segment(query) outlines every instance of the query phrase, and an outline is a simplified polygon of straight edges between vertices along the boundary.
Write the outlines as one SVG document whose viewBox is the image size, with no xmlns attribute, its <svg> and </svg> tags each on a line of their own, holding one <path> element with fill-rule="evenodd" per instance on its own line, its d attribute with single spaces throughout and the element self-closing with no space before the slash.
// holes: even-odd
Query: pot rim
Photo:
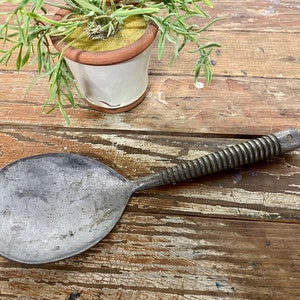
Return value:
<svg viewBox="0 0 300 300">
<path fill-rule="evenodd" d="M 73 61 L 84 64 L 91 65 L 109 65 L 123 62 L 133 58 L 141 53 L 150 46 L 156 37 L 158 30 L 157 25 L 150 21 L 149 21 L 148 25 L 144 34 L 138 39 L 134 42 L 126 46 L 117 49 L 106 51 L 101 51 L 97 52 L 82 50 L 71 46 L 65 49 L 63 49 L 67 46 L 67 42 L 61 42 L 61 38 L 58 36 L 51 36 L 51 40 L 55 48 L 60 52 L 64 51 L 63 55 L 67 58 Z M 55 13 L 54 18 L 55 20 L 59 20 L 69 12 L 67 9 L 60 9 Z"/>
</svg>

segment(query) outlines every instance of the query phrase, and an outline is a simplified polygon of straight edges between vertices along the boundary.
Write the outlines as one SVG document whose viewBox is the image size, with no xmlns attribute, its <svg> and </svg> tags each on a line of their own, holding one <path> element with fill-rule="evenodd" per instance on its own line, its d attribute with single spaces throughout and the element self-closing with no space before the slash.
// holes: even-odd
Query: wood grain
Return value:
<svg viewBox="0 0 300 300">
<path fill-rule="evenodd" d="M 202 178 L 193 182 L 183 183 L 173 186 L 163 187 L 137 193 L 129 204 L 128 210 L 134 212 L 154 213 L 158 211 L 168 214 L 192 215 L 244 219 L 257 219 L 295 221 L 300 221 L 299 211 L 300 207 L 299 196 L 300 169 L 299 150 L 267 162 L 263 162 L 236 170 L 231 170 L 223 173 Z M 222 148 L 242 142 L 242 140 L 232 139 L 195 138 L 188 136 L 182 137 L 128 134 L 102 134 L 96 131 L 78 130 L 52 130 L 40 128 L 36 130 L 32 128 L 13 130 L 7 127 L 0 130 L 1 150 L 1 167 L 16 159 L 37 154 L 53 152 L 73 152 L 92 157 L 108 165 L 129 179 L 135 179 L 171 166 L 184 160 L 194 159 Z"/>
<path fill-rule="evenodd" d="M 224 77 L 215 79 L 213 84 L 200 90 L 195 87 L 191 78 L 183 76 L 173 76 L 150 76 L 149 81 L 149 88 L 145 101 L 135 109 L 125 114 L 113 115 L 99 113 L 89 108 L 85 101 L 79 101 L 80 109 L 66 109 L 71 119 L 71 127 L 92 128 L 101 130 L 119 130 L 151 132 L 174 132 L 194 134 L 208 133 L 223 134 L 266 134 L 290 127 L 299 127 L 300 115 L 299 97 L 300 87 L 298 79 L 292 80 Z M 34 77 L 27 74 L 0 74 L 0 83 L 3 87 L 0 92 L 0 124 L 8 124 L 17 123 L 48 126 L 64 126 L 65 122 L 58 112 L 48 115 L 42 113 L 42 106 L 47 97 L 47 82 L 43 81 L 32 89 L 30 93 L 25 96 L 27 86 Z"/>
<path fill-rule="evenodd" d="M 24 267 L 4 261 L 0 262 L 1 269 L 0 278 L 2 299 L 11 299 L 12 295 L 24 296 L 31 295 L 31 299 L 72 299 L 71 295 L 79 294 L 78 299 L 141 299 L 145 298 L 160 299 L 255 299 L 296 299 L 299 295 L 299 242 L 298 226 L 294 224 L 259 222 L 247 222 L 193 217 L 189 216 L 167 216 L 163 214 L 148 215 L 135 213 L 125 215 L 115 229 L 103 242 L 81 255 L 63 262 L 37 267 Z"/>
<path fill-rule="evenodd" d="M 106 238 L 88 251 L 72 258 L 55 263 L 35 266 L 22 265 L 0 258 L 0 299 L 45 300 L 62 300 L 161 299 L 165 300 L 202 299 L 208 300 L 251 299 L 294 300 L 300 298 L 300 252 L 299 248 L 300 204 L 300 149 L 267 161 L 187 182 L 138 192 L 133 195 L 120 221 Z M 186 52 L 170 67 L 167 60 L 172 47 L 168 44 L 161 62 L 156 59 L 157 44 L 153 46 L 150 67 L 148 94 L 144 102 L 130 112 L 117 115 L 108 115 L 94 111 L 82 100 L 78 99 L 79 109 L 66 108 L 71 118 L 71 125 L 67 126 L 58 112 L 48 115 L 42 112 L 42 106 L 47 97 L 47 80 L 40 80 L 26 96 L 26 89 L 36 74 L 34 64 L 18 73 L 13 62 L 0 67 L 0 168 L 15 160 L 31 155 L 53 152 L 71 152 L 89 156 L 103 162 L 129 179 L 135 179 L 188 159 L 192 159 L 260 135 L 291 127 L 300 127 L 300 79 L 299 75 L 300 7 L 294 0 L 276 1 L 241 0 L 214 1 L 215 8 L 210 10 L 211 16 L 224 18 L 207 32 L 209 39 L 222 43 L 222 48 L 212 54 L 214 78 L 212 83 L 199 89 L 194 86 L 192 72 L 193 56 Z M 12 6 L 0 4 L 0 12 L 9 12 Z M 0 14 L 0 23 L 6 18 L 5 14 Z M 7 49 L 8 45 L 1 44 L 0 49 Z"/>
</svg>

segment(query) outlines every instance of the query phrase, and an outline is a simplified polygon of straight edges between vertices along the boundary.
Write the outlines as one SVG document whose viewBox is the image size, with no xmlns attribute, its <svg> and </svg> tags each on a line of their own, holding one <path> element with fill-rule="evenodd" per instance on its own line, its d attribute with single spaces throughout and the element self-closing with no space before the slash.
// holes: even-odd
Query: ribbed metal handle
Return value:
<svg viewBox="0 0 300 300">
<path fill-rule="evenodd" d="M 160 172 L 148 175 L 133 182 L 135 191 L 173 183 L 174 184 L 181 181 L 185 181 L 194 178 L 218 172 L 267 159 L 274 156 L 282 154 L 286 152 L 294 150 L 300 147 L 300 132 L 296 129 L 293 128 L 286 130 L 252 140 L 215 152 L 193 160 L 186 161 L 173 167 L 167 168 Z"/>
<path fill-rule="evenodd" d="M 244 143 L 229 147 L 223 150 L 206 155 L 197 159 L 191 160 L 167 169 L 161 172 L 162 179 L 164 184 L 174 183 L 187 180 L 201 176 L 210 174 L 241 166 L 247 164 L 256 162 L 261 160 L 265 160 L 273 156 L 279 155 L 281 152 L 280 144 L 277 138 L 273 135 L 269 135 L 249 141 Z"/>
</svg>

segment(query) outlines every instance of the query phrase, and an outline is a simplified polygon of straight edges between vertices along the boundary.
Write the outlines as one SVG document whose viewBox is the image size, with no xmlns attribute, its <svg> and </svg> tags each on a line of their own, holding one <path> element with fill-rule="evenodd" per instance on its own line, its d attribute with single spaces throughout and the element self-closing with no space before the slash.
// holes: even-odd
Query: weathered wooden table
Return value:
<svg viewBox="0 0 300 300">
<path fill-rule="evenodd" d="M 134 195 L 119 223 L 103 241 L 81 255 L 55 263 L 38 266 L 27 266 L 0 259 L 0 299 L 183 299 L 300 299 L 300 151 L 298 150 L 268 161 L 186 183 L 139 192 Z M 81 100 L 79 110 L 68 109 L 72 124 L 67 127 L 59 114 L 43 115 L 40 108 L 47 95 L 47 81 L 42 81 L 25 96 L 26 87 L 35 75 L 34 67 L 18 74 L 12 64 L 0 70 L 0 167 L 22 157 L 49 152 L 75 152 L 100 160 L 130 179 L 136 178 L 187 159 L 191 159 L 253 137 L 292 127 L 300 127 L 300 8 L 297 1 L 249 0 L 245 1 L 216 1 L 212 16 L 227 18 L 209 30 L 209 36 L 224 46 L 213 54 L 214 76 L 212 84 L 201 89 L 195 87 L 191 73 L 192 57 L 185 53 L 171 68 L 166 55 L 162 61 L 157 61 L 154 48 L 150 67 L 149 90 L 146 100 L 133 111 L 117 115 L 107 115 L 92 110 Z M 1 12 L 10 8 L 2 5 Z"/>
</svg>

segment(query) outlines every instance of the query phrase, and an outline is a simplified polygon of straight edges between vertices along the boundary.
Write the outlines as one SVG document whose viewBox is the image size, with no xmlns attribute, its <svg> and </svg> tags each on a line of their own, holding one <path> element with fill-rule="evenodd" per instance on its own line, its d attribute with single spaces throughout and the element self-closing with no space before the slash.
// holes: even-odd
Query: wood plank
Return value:
<svg viewBox="0 0 300 300">
<path fill-rule="evenodd" d="M 294 3 L 294 1 L 285 1 L 285 3 L 260 3 L 252 0 L 238 3 L 230 1 L 215 4 L 214 17 L 225 17 L 225 20 L 214 26 L 212 31 L 210 31 L 206 34 L 212 41 L 216 41 L 222 44 L 222 48 L 214 53 L 212 59 L 215 66 L 213 69 L 215 76 L 225 75 L 226 76 L 251 76 L 285 78 L 297 78 L 300 63 L 299 56 L 298 46 L 300 42 L 300 28 L 299 9 Z M 169 46 L 161 62 L 157 60 L 157 46 L 154 46 L 150 69 L 151 73 L 167 74 L 165 73 L 178 74 L 179 69 L 184 74 L 191 74 L 193 63 L 195 56 L 187 52 L 181 54 L 180 59 L 178 59 L 172 68 L 167 64 L 171 55 Z M 15 70 L 14 63 L 9 63 L 8 70 Z M 267 10 L 271 11 L 273 6 L 275 12 L 268 15 Z M 28 70 L 34 70 L 35 66 L 30 66 Z M 7 9 L 7 4 L 3 9 Z"/>
<path fill-rule="evenodd" d="M 273 159 L 233 171 L 229 171 L 216 175 L 208 176 L 192 182 L 182 183 L 175 186 L 167 186 L 137 193 L 131 200 L 128 208 L 129 212 L 148 213 L 163 212 L 167 214 L 193 215 L 239 219 L 258 219 L 294 221 L 300 221 L 300 162 L 299 158 L 300 150 Z M 108 165 L 129 179 L 135 179 L 181 162 L 183 160 L 195 159 L 210 152 L 219 150 L 228 146 L 241 142 L 241 140 L 233 139 L 164 136 L 162 135 L 155 136 L 131 134 L 111 133 L 104 134 L 97 131 L 76 129 L 76 130 L 40 128 L 36 129 L 33 127 L 13 129 L 2 126 L 0 130 L 0 149 L 1 167 L 16 159 L 36 154 L 54 152 L 74 152 L 92 157 Z"/>
<path fill-rule="evenodd" d="M 286 299 L 295 300 L 300 294 L 299 230 L 299 224 L 293 224 L 266 222 L 251 222 L 236 220 L 225 220 L 184 216 L 155 215 L 131 213 L 125 215 L 112 233 L 100 243 L 86 252 L 73 258 L 56 263 L 42 266 L 23 266 L 0 259 L 1 299 L 10 299 L 18 296 L 27 299 L 68 299 L 72 293 L 80 295 L 79 299 L 166 299 L 240 299 Z"/>
<path fill-rule="evenodd" d="M 221 134 L 266 134 L 289 127 L 299 127 L 300 116 L 299 101 L 300 87 L 299 80 L 248 78 L 215 78 L 213 84 L 206 86 L 202 89 L 198 89 L 194 86 L 192 78 L 184 76 L 150 76 L 148 93 L 144 102 L 135 109 L 127 113 L 115 115 L 103 114 L 90 109 L 84 101 L 79 101 L 80 109 L 66 109 L 71 118 L 71 127 L 93 128 L 100 130 L 133 130 L 151 132 L 174 132 L 194 134 L 210 133 Z M 42 81 L 36 85 L 28 95 L 24 97 L 25 92 L 33 77 L 32 73 L 1 73 L 0 78 L 0 124 L 13 124 L 51 126 L 65 126 L 64 120 L 59 117 L 59 112 L 48 115 L 41 115 L 42 104 L 47 98 L 47 81 Z"/>
<path fill-rule="evenodd" d="M 213 66 L 212 70 L 215 77 L 221 76 L 258 77 L 281 78 L 297 78 L 300 67 L 300 59 L 299 55 L 300 33 L 294 33 L 244 32 L 223 32 L 216 31 L 206 34 L 211 41 L 215 41 L 221 44 L 222 48 L 215 50 L 211 56 Z M 168 74 L 173 75 L 179 74 L 193 76 L 192 69 L 197 57 L 196 55 L 188 52 L 193 50 L 193 46 L 188 46 L 186 51 L 182 52 L 177 60 L 171 66 L 168 61 L 172 56 L 172 46 L 168 45 L 161 60 L 157 60 L 157 41 L 152 50 L 149 73 L 154 74 L 164 75 Z M 1 66 L 2 71 L 12 71 L 16 69 L 13 57 L 7 67 Z M 36 71 L 35 65 L 29 65 L 25 70 Z"/>
<path fill-rule="evenodd" d="M 299 5 L 294 0 L 276 1 L 263 1 L 249 0 L 241 1 L 227 0 L 221 1 L 212 1 L 214 4 L 214 8 L 210 12 L 212 17 L 224 17 L 223 21 L 213 27 L 214 30 L 227 31 L 244 31 L 267 32 L 300 32 Z"/>
<path fill-rule="evenodd" d="M 212 18 L 225 18 L 222 22 L 218 23 L 213 26 L 213 30 L 228 31 L 238 30 L 245 31 L 269 31 L 300 32 L 299 10 L 299 6 L 294 0 L 276 1 L 265 1 L 247 0 L 243 1 L 225 0 L 223 1 L 211 1 L 214 5 L 214 9 L 206 9 Z M 1 3 L 0 8 L 1 12 L 10 12 L 13 6 L 12 4 L 5 4 Z M 6 18 L 5 14 L 0 15 L 0 22 L 3 22 Z M 49 15 L 55 13 L 55 7 L 48 10 Z M 53 0 L 50 2 L 62 3 L 62 0 Z"/>
<path fill-rule="evenodd" d="M 24 266 L 0 258 L 0 300 L 23 299 L 67 300 L 154 299 L 172 300 L 199 299 L 251 299 L 294 300 L 300 298 L 299 228 L 300 224 L 300 149 L 285 155 L 257 164 L 188 182 L 139 192 L 132 197 L 119 223 L 105 239 L 87 252 L 60 262 L 38 266 Z M 0 168 L 16 159 L 35 154 L 54 152 L 72 152 L 90 156 L 107 164 L 128 178 L 134 179 L 180 162 L 184 159 L 192 159 L 242 141 L 245 136 L 266 134 L 289 127 L 300 127 L 299 76 L 299 34 L 300 30 L 299 5 L 293 0 L 275 1 L 242 0 L 215 1 L 212 17 L 226 17 L 208 31 L 208 36 L 224 45 L 212 54 L 214 76 L 213 84 L 200 89 L 195 88 L 191 73 L 192 55 L 185 53 L 172 67 L 168 66 L 169 44 L 166 55 L 157 62 L 154 44 L 150 68 L 149 90 L 146 100 L 133 111 L 118 115 L 108 115 L 92 111 L 84 101 L 79 100 L 80 110 L 67 109 L 73 123 L 68 128 L 57 112 L 49 116 L 41 114 L 41 105 L 47 97 L 47 81 L 42 81 L 24 98 L 24 91 L 35 74 L 35 66 L 29 66 L 23 73 L 17 74 L 13 62 L 6 68 L 0 66 Z M 3 12 L 12 7 L 0 4 L 0 11 Z M 6 16 L 0 14 L 0 22 Z"/>
<path fill-rule="evenodd" d="M 281 78 L 298 78 L 300 66 L 299 48 L 300 40 L 300 33 L 249 32 L 239 31 L 229 32 L 215 31 L 207 34 L 207 37 L 211 40 L 219 43 L 223 46 L 214 51 L 211 56 L 213 64 L 212 72 L 215 77 L 221 76 L 258 77 Z M 154 46 L 150 66 L 150 73 L 159 74 L 163 75 L 167 73 L 172 75 L 181 74 L 190 75 L 197 57 L 194 53 L 188 53 L 194 49 L 187 47 L 187 51 L 181 53 L 178 59 L 174 61 L 172 66 L 168 65 L 168 61 L 172 53 L 172 45 L 165 52 L 162 60 L 157 60 L 157 48 Z"/>
</svg>

